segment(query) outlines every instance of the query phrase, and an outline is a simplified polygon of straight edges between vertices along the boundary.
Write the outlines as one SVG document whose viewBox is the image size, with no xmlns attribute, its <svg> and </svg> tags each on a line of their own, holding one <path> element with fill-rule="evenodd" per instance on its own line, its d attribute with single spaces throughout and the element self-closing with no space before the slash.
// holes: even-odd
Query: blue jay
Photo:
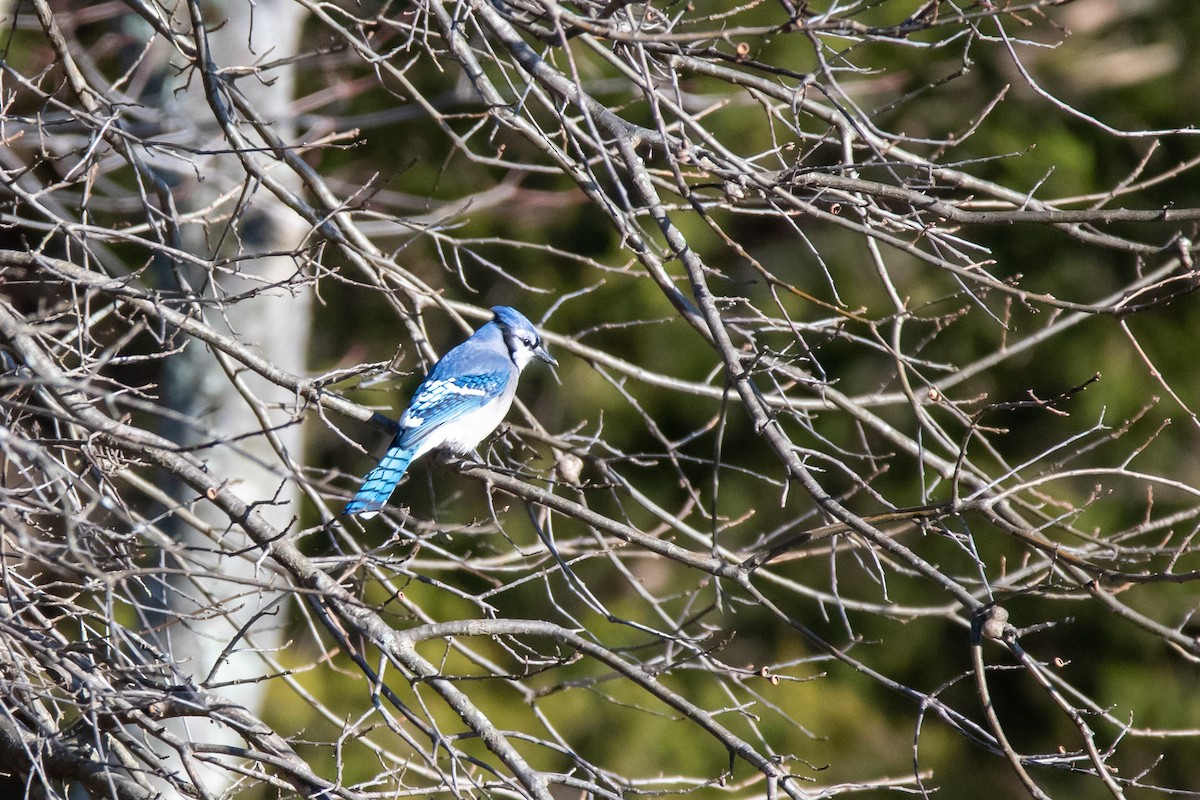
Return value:
<svg viewBox="0 0 1200 800">
<path fill-rule="evenodd" d="M 440 359 L 414 393 L 409 406 L 399 420 L 399 430 L 382 459 L 366 476 L 360 489 L 343 513 L 368 518 L 375 516 L 384 506 L 411 462 L 432 449 L 442 447 L 461 455 L 471 451 L 500 424 L 510 408 L 521 371 L 535 357 L 557 367 L 557 362 L 546 350 L 537 331 L 526 317 L 511 307 L 497 306 L 491 309 L 495 317 Z"/>
</svg>

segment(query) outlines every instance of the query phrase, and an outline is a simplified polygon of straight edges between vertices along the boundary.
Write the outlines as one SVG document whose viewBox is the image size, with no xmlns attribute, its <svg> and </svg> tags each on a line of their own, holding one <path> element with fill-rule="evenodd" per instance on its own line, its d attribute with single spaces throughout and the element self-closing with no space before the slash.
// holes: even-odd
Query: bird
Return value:
<svg viewBox="0 0 1200 800">
<path fill-rule="evenodd" d="M 460 455 L 470 452 L 497 428 L 510 409 L 521 372 L 535 358 L 555 367 L 558 363 L 546 349 L 535 327 L 525 316 L 513 308 L 501 305 L 491 308 L 493 318 L 442 357 L 415 391 L 407 408 L 399 420 L 397 433 L 379 463 L 366 475 L 360 488 L 342 513 L 369 519 L 383 509 L 411 462 L 435 448 L 443 448 Z"/>
</svg>

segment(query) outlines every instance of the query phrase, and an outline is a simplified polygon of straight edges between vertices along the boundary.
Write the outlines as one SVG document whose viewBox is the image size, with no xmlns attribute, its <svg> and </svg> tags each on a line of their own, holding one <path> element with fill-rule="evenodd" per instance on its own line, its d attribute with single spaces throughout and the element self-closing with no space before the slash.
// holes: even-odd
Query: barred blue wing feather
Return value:
<svg viewBox="0 0 1200 800">
<path fill-rule="evenodd" d="M 438 380 L 431 375 L 416 391 L 409 407 L 399 421 L 402 429 L 400 440 L 404 446 L 415 449 L 427 437 L 445 423 L 470 414 L 491 402 L 502 393 L 503 386 L 508 377 L 506 373 L 493 372 L 485 374 L 463 375 Z"/>
</svg>

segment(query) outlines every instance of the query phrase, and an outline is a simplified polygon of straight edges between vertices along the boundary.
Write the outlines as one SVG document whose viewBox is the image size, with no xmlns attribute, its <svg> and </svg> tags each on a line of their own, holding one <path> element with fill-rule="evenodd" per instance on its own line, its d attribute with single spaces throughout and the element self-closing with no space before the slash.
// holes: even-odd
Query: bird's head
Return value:
<svg viewBox="0 0 1200 800">
<path fill-rule="evenodd" d="M 557 367 L 557 362 L 546 350 L 538 333 L 531 322 L 519 312 L 509 306 L 496 306 L 491 309 L 494 315 L 494 321 L 502 332 L 511 357 L 518 369 L 522 369 L 535 357 Z"/>
</svg>

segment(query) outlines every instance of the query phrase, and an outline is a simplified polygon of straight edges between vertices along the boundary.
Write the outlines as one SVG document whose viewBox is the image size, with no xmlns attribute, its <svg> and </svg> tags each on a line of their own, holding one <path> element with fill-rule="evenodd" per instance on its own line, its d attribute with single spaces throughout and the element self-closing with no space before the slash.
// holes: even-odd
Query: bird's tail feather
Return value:
<svg viewBox="0 0 1200 800">
<path fill-rule="evenodd" d="M 358 515 L 365 519 L 375 516 L 385 505 L 414 457 L 414 451 L 393 444 L 376 467 L 367 474 L 361 487 L 353 499 L 344 509 L 346 515 Z"/>
</svg>

